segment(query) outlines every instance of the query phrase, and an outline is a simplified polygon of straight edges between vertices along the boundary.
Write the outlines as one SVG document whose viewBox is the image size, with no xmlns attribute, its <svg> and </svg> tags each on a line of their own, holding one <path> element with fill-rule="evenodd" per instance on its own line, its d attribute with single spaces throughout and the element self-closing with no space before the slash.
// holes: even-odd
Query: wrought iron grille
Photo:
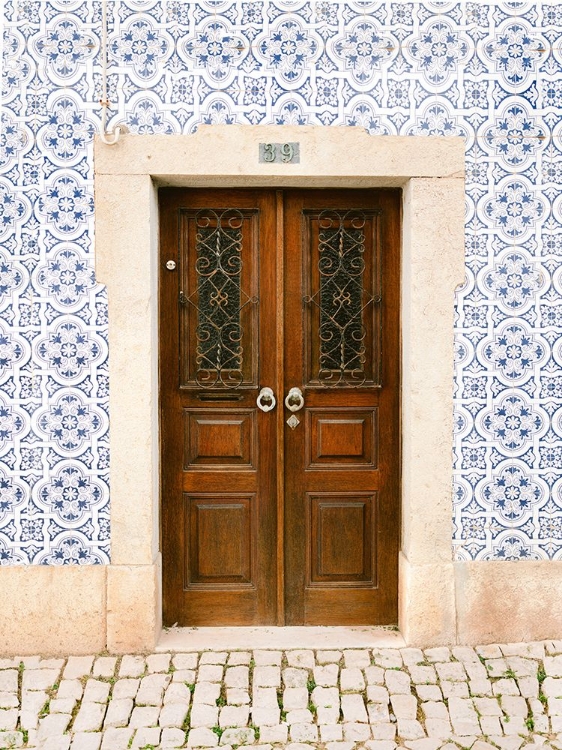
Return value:
<svg viewBox="0 0 562 750">
<path fill-rule="evenodd" d="M 364 213 L 357 211 L 340 212 L 326 209 L 318 218 L 318 273 L 319 277 L 318 290 L 310 296 L 305 296 L 305 302 L 317 305 L 319 312 L 319 326 L 318 381 L 324 386 L 362 386 L 367 379 L 366 360 L 367 354 L 365 316 L 366 309 L 381 299 L 370 294 L 365 283 L 365 227 L 367 219 Z"/>
<path fill-rule="evenodd" d="M 234 208 L 221 211 L 206 209 L 196 213 L 195 261 L 196 289 L 183 301 L 195 307 L 197 316 L 196 333 L 195 381 L 202 388 L 223 387 L 231 389 L 239 387 L 244 382 L 244 362 L 242 310 L 247 304 L 257 304 L 257 297 L 248 295 L 241 287 L 242 278 L 243 214 Z"/>
</svg>

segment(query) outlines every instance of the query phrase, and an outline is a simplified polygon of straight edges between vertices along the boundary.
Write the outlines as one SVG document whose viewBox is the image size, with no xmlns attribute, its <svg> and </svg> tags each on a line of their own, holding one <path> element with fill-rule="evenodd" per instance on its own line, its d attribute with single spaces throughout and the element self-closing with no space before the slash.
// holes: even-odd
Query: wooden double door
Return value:
<svg viewBox="0 0 562 750">
<path fill-rule="evenodd" d="M 399 191 L 364 190 L 174 189 L 160 190 L 160 374 L 161 482 L 164 624 L 169 625 L 378 625 L 396 623 L 399 525 Z"/>
</svg>

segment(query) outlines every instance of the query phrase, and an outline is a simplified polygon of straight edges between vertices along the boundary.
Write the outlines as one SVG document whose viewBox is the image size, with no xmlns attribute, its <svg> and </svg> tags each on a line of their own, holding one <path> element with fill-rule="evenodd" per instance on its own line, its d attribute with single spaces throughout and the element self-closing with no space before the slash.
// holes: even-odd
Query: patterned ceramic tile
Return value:
<svg viewBox="0 0 562 750">
<path fill-rule="evenodd" d="M 360 0 L 108 0 L 110 126 L 124 121 L 133 133 L 192 133 L 200 124 L 271 123 L 360 126 L 375 134 L 463 136 L 466 140 L 466 281 L 456 298 L 454 547 L 456 559 L 562 559 L 562 279 L 562 10 L 558 3 L 515 2 L 400 2 Z M 93 228 L 92 140 L 100 120 L 100 0 L 5 0 L 0 149 L 0 562 L 4 564 L 96 564 L 109 562 L 107 311 L 104 290 L 96 284 L 92 262 Z"/>
</svg>

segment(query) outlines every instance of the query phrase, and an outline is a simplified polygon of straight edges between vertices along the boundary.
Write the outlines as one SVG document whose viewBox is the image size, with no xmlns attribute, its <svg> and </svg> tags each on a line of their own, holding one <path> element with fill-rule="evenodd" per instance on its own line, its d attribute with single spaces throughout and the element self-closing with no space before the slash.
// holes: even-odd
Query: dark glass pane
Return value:
<svg viewBox="0 0 562 750">
<path fill-rule="evenodd" d="M 311 214 L 309 235 L 311 239 L 311 260 L 310 295 L 305 295 L 305 302 L 310 304 L 311 342 L 309 348 L 312 381 L 325 386 L 357 386 L 375 384 L 374 340 L 377 336 L 378 314 L 375 309 L 380 298 L 375 292 L 376 267 L 374 237 L 375 212 L 327 210 L 315 215 Z"/>
<path fill-rule="evenodd" d="M 196 291 L 188 300 L 197 310 L 195 373 L 197 383 L 204 387 L 216 386 L 235 387 L 243 382 L 243 357 L 241 311 L 243 306 L 241 287 L 242 260 L 241 256 L 243 216 L 237 211 L 229 210 L 221 213 L 210 211 L 200 212 L 196 218 Z"/>
<path fill-rule="evenodd" d="M 342 375 L 346 372 L 356 377 L 362 377 L 365 358 L 365 348 L 363 344 L 365 333 L 362 319 L 364 234 L 361 230 L 353 229 L 346 230 L 342 227 L 337 229 L 327 229 L 319 233 L 320 255 L 319 267 L 320 275 L 320 378 L 325 379 L 337 374 Z"/>
</svg>

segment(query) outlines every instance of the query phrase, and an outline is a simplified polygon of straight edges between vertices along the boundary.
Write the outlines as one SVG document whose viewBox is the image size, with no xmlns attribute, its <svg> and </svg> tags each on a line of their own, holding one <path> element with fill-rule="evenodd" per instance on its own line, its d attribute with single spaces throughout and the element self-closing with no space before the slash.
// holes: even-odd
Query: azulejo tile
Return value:
<svg viewBox="0 0 562 750">
<path fill-rule="evenodd" d="M 53 22 L 49 23 L 44 33 L 37 34 L 31 45 L 31 50 L 38 64 L 44 65 L 51 80 L 60 86 L 67 86 L 75 83 L 80 75 L 84 62 L 94 56 L 97 44 L 94 36 L 84 31 L 78 18 L 62 13 Z"/>
<path fill-rule="evenodd" d="M 562 365 L 562 126 L 558 115 L 562 101 L 562 13 L 557 3 L 509 2 L 392 2 L 388 0 L 199 0 L 193 3 L 153 0 L 108 1 L 108 87 L 111 126 L 124 121 L 133 133 L 191 133 L 201 124 L 272 123 L 360 126 L 375 135 L 463 136 L 467 142 L 466 283 L 457 293 L 455 334 L 454 547 L 457 559 L 562 559 L 562 389 L 559 372 Z M 4 31 L 0 152 L 0 564 L 103 564 L 109 561 L 107 313 L 106 292 L 96 284 L 92 261 L 93 233 L 92 137 L 100 121 L 100 0 L 59 0 L 52 2 L 6 0 Z"/>
</svg>

